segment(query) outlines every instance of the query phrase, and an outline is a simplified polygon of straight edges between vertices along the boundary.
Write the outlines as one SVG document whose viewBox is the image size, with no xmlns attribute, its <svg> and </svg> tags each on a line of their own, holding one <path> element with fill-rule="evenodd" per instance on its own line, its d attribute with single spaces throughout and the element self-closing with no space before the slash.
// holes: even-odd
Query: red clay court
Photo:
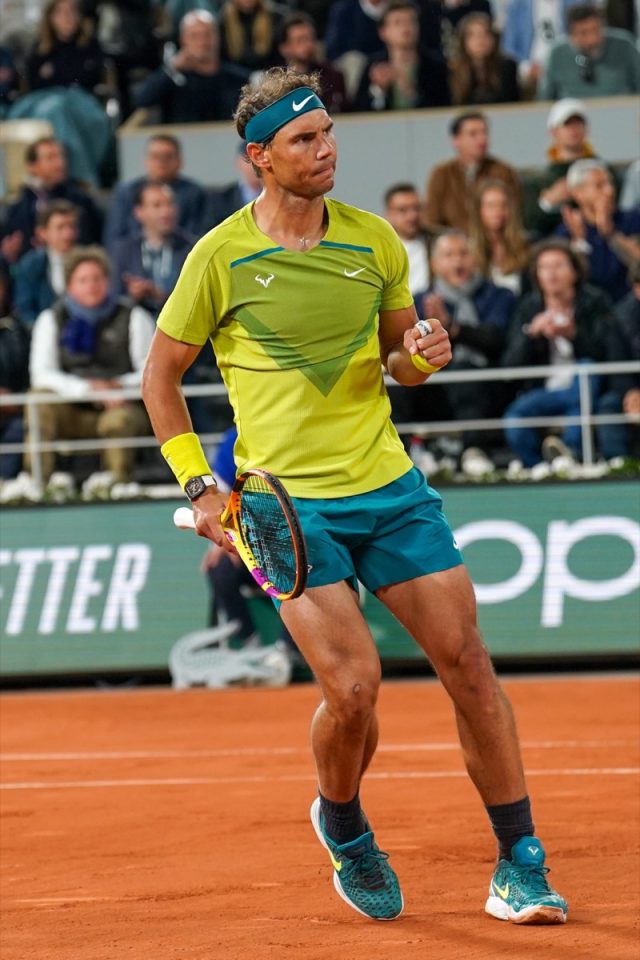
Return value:
<svg viewBox="0 0 640 960">
<path fill-rule="evenodd" d="M 639 956 L 640 694 L 636 675 L 601 677 L 513 679 L 504 683 L 517 711 L 537 829 L 547 847 L 552 882 L 570 902 L 570 921 L 563 927 L 527 927 L 497 922 L 482 912 L 493 864 L 494 843 L 483 808 L 464 772 L 449 702 L 437 682 L 387 682 L 380 697 L 381 745 L 363 789 L 364 805 L 383 849 L 390 851 L 403 887 L 407 911 L 397 922 L 375 924 L 350 910 L 333 891 L 330 863 L 307 818 L 316 783 L 308 742 L 309 719 L 320 695 L 310 683 L 281 690 L 70 692 L 4 694 L 2 701 L 2 960 L 269 960 L 285 956 L 301 960 L 406 960 L 635 960 Z"/>
</svg>

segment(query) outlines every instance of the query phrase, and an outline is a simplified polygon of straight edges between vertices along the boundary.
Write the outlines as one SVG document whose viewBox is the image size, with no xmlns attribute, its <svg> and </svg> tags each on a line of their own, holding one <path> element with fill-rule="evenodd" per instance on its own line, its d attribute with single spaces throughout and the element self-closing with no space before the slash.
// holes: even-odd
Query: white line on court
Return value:
<svg viewBox="0 0 640 960">
<path fill-rule="evenodd" d="M 309 751 L 308 745 L 303 747 L 270 747 L 226 748 L 191 751 L 172 750 L 160 751 L 149 751 L 141 750 L 129 751 L 13 753 L 0 753 L 0 762 L 35 761 L 79 761 L 102 760 L 153 759 L 175 758 L 194 759 L 198 758 L 306 755 Z M 630 740 L 564 740 L 562 741 L 522 741 L 521 746 L 525 749 L 556 749 L 560 748 L 581 749 L 610 749 L 616 747 L 624 748 L 636 746 L 638 741 Z M 460 751 L 460 746 L 457 741 L 449 742 L 384 744 L 378 746 L 377 753 Z"/>
<path fill-rule="evenodd" d="M 42 790 L 96 788 L 158 786 L 178 786 L 246 784 L 296 782 L 316 782 L 316 775 L 286 775 L 282 776 L 259 776 L 227 777 L 133 779 L 45 782 L 9 782 L 0 785 L 0 790 Z M 526 776 L 632 776 L 640 774 L 640 767 L 614 767 L 610 768 L 582 768 L 530 769 L 526 771 Z M 466 770 L 456 771 L 420 771 L 368 772 L 367 780 L 443 779 L 468 777 Z"/>
</svg>

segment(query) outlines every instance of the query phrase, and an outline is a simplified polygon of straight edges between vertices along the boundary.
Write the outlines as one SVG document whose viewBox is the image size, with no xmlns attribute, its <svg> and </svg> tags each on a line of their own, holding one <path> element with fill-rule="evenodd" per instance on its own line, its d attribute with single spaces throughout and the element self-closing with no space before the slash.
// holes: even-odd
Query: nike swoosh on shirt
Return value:
<svg viewBox="0 0 640 960">
<path fill-rule="evenodd" d="M 347 277 L 351 278 L 356 276 L 365 270 L 367 268 L 361 268 L 354 271 L 348 271 L 345 267 L 344 271 L 344 275 Z"/>
<path fill-rule="evenodd" d="M 298 103 L 294 101 L 292 103 L 292 108 L 294 112 L 298 112 L 312 99 L 314 95 L 313 94 L 308 96 L 300 102 Z"/>
</svg>

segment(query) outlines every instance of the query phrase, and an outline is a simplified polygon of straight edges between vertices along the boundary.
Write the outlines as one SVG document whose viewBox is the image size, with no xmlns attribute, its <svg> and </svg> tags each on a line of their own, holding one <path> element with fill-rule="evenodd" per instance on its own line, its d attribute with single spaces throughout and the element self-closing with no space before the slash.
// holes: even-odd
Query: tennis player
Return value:
<svg viewBox="0 0 640 960">
<path fill-rule="evenodd" d="M 319 792 L 311 807 L 312 825 L 331 859 L 335 889 L 350 906 L 371 919 L 393 919 L 402 913 L 403 899 L 398 881 L 360 805 L 359 786 L 378 743 L 376 701 L 381 674 L 376 646 L 357 602 L 358 579 L 388 607 L 429 657 L 452 700 L 467 769 L 485 805 L 500 849 L 485 910 L 499 919 L 525 923 L 562 923 L 567 917 L 567 902 L 548 885 L 544 850 L 534 831 L 514 720 L 478 630 L 473 589 L 437 495 L 411 463 L 392 424 L 382 367 L 402 386 L 418 385 L 451 360 L 448 334 L 436 319 L 426 335 L 419 329 L 408 284 L 408 258 L 392 227 L 379 217 L 326 197 L 335 182 L 336 142 L 332 122 L 319 96 L 318 78 L 272 68 L 257 87 L 244 87 L 234 120 L 250 161 L 264 182 L 261 195 L 202 238 L 193 249 L 160 318 L 145 370 L 143 395 L 163 453 L 193 504 L 197 533 L 230 550 L 219 521 L 227 499 L 219 491 L 190 422 L 180 381 L 208 339 L 212 342 L 234 411 L 238 434 L 234 457 L 239 471 L 262 466 L 281 479 L 294 500 L 305 534 L 311 568 L 306 593 L 281 605 L 281 616 L 319 682 L 323 698 L 311 724 Z"/>
</svg>

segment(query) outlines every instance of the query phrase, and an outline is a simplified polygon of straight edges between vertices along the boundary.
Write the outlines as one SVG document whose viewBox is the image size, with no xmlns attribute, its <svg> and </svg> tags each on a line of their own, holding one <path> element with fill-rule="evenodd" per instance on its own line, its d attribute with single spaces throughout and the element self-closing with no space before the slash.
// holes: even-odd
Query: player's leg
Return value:
<svg viewBox="0 0 640 960">
<path fill-rule="evenodd" d="M 334 886 L 342 898 L 360 913 L 375 919 L 392 919 L 402 912 L 403 902 L 397 879 L 387 862 L 387 855 L 379 850 L 370 827 L 360 807 L 359 794 L 360 781 L 375 751 L 378 734 L 376 703 L 380 681 L 380 661 L 375 644 L 358 606 L 355 592 L 343 582 L 308 589 L 301 598 L 282 604 L 282 619 L 319 683 L 323 697 L 312 721 L 312 746 L 318 774 L 319 796 L 312 806 L 311 818 L 318 837 L 329 851 L 334 870 Z"/>
<path fill-rule="evenodd" d="M 499 862 L 492 880 L 486 909 L 498 918 L 530 923 L 565 922 L 567 903 L 547 884 L 543 845 L 535 838 L 515 722 L 510 705 L 497 679 L 477 625 L 474 593 L 464 566 L 459 565 L 448 570 L 433 573 L 408 581 L 380 588 L 375 592 L 425 651 L 453 701 L 458 729 L 467 769 L 485 804 L 499 843 Z"/>
</svg>

